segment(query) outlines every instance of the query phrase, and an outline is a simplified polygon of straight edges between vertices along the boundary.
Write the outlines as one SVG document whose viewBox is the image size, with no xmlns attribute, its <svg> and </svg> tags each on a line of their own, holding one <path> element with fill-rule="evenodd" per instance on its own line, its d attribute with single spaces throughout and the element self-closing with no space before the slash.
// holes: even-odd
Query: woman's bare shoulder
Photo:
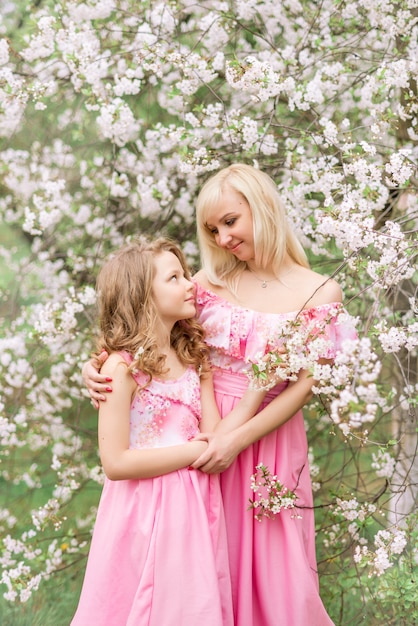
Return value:
<svg viewBox="0 0 418 626">
<path fill-rule="evenodd" d="M 294 277 L 293 286 L 302 294 L 306 295 L 306 308 L 342 301 L 342 290 L 338 283 L 333 279 L 318 273 L 308 268 L 300 267 Z"/>
<path fill-rule="evenodd" d="M 222 293 L 225 289 L 219 285 L 211 283 L 204 269 L 200 269 L 193 277 L 193 280 L 199 284 L 202 288 L 207 289 L 213 292 L 218 293 Z"/>
<path fill-rule="evenodd" d="M 208 288 L 209 288 L 210 284 L 207 277 L 205 270 L 202 269 L 193 275 L 193 280 L 203 287 Z"/>
</svg>

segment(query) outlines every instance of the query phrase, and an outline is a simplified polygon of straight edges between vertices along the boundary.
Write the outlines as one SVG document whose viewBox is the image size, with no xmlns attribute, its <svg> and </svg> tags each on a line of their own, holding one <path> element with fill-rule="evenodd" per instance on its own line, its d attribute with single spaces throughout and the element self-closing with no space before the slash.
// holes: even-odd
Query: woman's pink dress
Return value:
<svg viewBox="0 0 418 626">
<path fill-rule="evenodd" d="M 221 486 L 226 517 L 234 609 L 235 626 L 329 626 L 333 623 L 326 612 L 320 597 L 316 561 L 313 501 L 308 458 L 308 448 L 303 416 L 301 410 L 278 429 L 242 452 L 233 463 L 221 476 Z M 273 348 L 285 323 L 295 317 L 297 313 L 267 314 L 240 307 L 197 285 L 198 316 L 206 331 L 206 341 L 211 349 L 211 362 L 215 369 L 214 380 L 216 397 L 222 416 L 227 416 L 248 386 L 248 379 L 244 372 L 249 366 L 246 360 Z M 253 510 L 248 510 L 249 501 L 254 495 L 250 487 L 250 478 L 258 463 L 263 463 L 288 489 L 295 490 L 298 500 L 297 518 L 293 509 L 283 510 L 272 519 L 264 517 L 259 522 L 255 519 Z M 324 319 L 332 310 L 342 306 L 337 304 L 310 308 L 299 316 L 300 320 Z M 328 336 L 337 345 L 344 337 L 344 329 L 331 321 Z M 281 384 L 270 391 L 266 399 L 267 403 L 285 388 L 287 384 Z"/>
<path fill-rule="evenodd" d="M 218 477 L 185 468 L 162 476 L 150 479 L 113 481 L 106 479 L 99 506 L 79 605 L 71 626 L 233 626 L 230 579 L 223 508 Z M 201 414 L 199 377 L 190 367 L 180 379 L 173 381 L 155 380 L 136 397 L 131 405 L 130 447 L 138 449 L 164 447 L 186 442 L 197 434 Z M 144 374 L 134 376 L 139 385 L 144 383 Z"/>
</svg>

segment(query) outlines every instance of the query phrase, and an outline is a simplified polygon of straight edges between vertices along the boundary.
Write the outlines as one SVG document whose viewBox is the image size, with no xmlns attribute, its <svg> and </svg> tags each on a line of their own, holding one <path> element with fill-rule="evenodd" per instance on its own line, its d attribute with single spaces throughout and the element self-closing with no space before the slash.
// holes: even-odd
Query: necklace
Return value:
<svg viewBox="0 0 418 626">
<path fill-rule="evenodd" d="M 260 278 L 252 269 L 248 268 L 249 270 L 257 280 L 261 283 L 261 287 L 264 289 L 267 288 L 268 284 L 275 281 L 281 282 L 284 284 L 280 277 L 275 277 L 269 280 Z M 294 267 L 292 267 L 285 273 L 284 273 L 282 277 L 286 276 L 293 271 Z"/>
<path fill-rule="evenodd" d="M 258 281 L 261 282 L 261 286 L 263 289 L 267 288 L 268 284 L 271 282 L 278 280 L 277 278 L 270 279 L 268 280 L 259 278 L 252 270 L 250 270 L 251 272 Z"/>
<path fill-rule="evenodd" d="M 266 278 L 261 278 L 252 270 L 250 270 L 251 273 L 258 282 L 261 283 L 261 288 L 264 289 L 266 288 L 268 284 L 273 282 L 275 280 L 279 280 L 279 279 L 275 277 L 268 280 L 264 279 Z"/>
</svg>

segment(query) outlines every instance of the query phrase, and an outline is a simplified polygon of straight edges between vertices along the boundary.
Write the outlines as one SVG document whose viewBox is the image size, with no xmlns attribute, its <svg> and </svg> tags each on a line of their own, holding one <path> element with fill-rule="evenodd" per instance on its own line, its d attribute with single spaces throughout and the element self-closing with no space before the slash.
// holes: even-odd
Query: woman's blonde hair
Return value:
<svg viewBox="0 0 418 626">
<path fill-rule="evenodd" d="M 186 277 L 190 280 L 190 275 L 184 255 L 177 245 L 169 239 L 161 237 L 152 241 L 147 239 L 141 238 L 123 247 L 109 257 L 101 269 L 96 282 L 98 297 L 100 328 L 101 333 L 98 343 L 98 353 L 103 350 L 114 352 L 126 351 L 134 357 L 130 370 L 138 369 L 148 375 L 150 381 L 153 376 L 165 373 L 165 357 L 158 348 L 159 314 L 156 306 L 152 289 L 152 284 L 155 273 L 154 259 L 164 251 L 172 252 L 179 260 Z M 204 342 L 204 330 L 194 317 L 176 322 L 171 333 L 171 343 L 182 363 L 193 366 L 200 371 L 208 371 L 208 348 Z"/>
<path fill-rule="evenodd" d="M 271 270 L 278 276 L 286 252 L 293 261 L 302 266 L 309 267 L 305 252 L 290 226 L 275 183 L 267 174 L 247 164 L 233 164 L 215 174 L 204 183 L 198 196 L 196 206 L 197 228 L 202 264 L 211 283 L 226 286 L 234 291 L 237 278 L 242 271 L 247 268 L 247 264 L 237 259 L 233 254 L 217 246 L 214 235 L 207 226 L 207 216 L 220 201 L 226 188 L 234 190 L 243 196 L 248 203 L 252 214 L 255 254 L 255 261 L 258 267 Z"/>
</svg>

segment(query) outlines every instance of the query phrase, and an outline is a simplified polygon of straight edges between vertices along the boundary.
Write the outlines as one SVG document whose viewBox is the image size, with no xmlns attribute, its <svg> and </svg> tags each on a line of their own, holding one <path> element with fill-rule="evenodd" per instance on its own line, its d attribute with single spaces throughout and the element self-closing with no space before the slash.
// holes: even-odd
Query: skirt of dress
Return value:
<svg viewBox="0 0 418 626">
<path fill-rule="evenodd" d="M 185 469 L 156 478 L 144 480 L 130 480 L 114 482 L 106 480 L 99 506 L 79 606 L 71 624 L 75 626 L 202 626 L 233 625 L 230 581 L 223 510 L 218 476 L 209 476 L 198 471 Z"/>
<path fill-rule="evenodd" d="M 334 626 L 320 599 L 315 552 L 315 536 L 312 492 L 308 460 L 308 449 L 303 417 L 300 411 L 280 428 L 243 451 L 234 462 L 221 476 L 221 486 L 223 497 L 227 530 L 233 597 L 235 626 Z M 283 510 L 272 519 L 264 517 L 259 522 L 254 518 L 254 510 L 249 509 L 249 504 L 254 495 L 251 490 L 250 479 L 258 463 L 263 463 L 287 488 L 296 491 L 298 508 Z M 244 376 L 223 371 L 214 374 L 215 392 L 221 415 L 226 417 L 242 395 L 248 384 L 248 379 Z M 284 389 L 285 385 L 268 394 L 264 402 L 268 402 Z"/>
</svg>

